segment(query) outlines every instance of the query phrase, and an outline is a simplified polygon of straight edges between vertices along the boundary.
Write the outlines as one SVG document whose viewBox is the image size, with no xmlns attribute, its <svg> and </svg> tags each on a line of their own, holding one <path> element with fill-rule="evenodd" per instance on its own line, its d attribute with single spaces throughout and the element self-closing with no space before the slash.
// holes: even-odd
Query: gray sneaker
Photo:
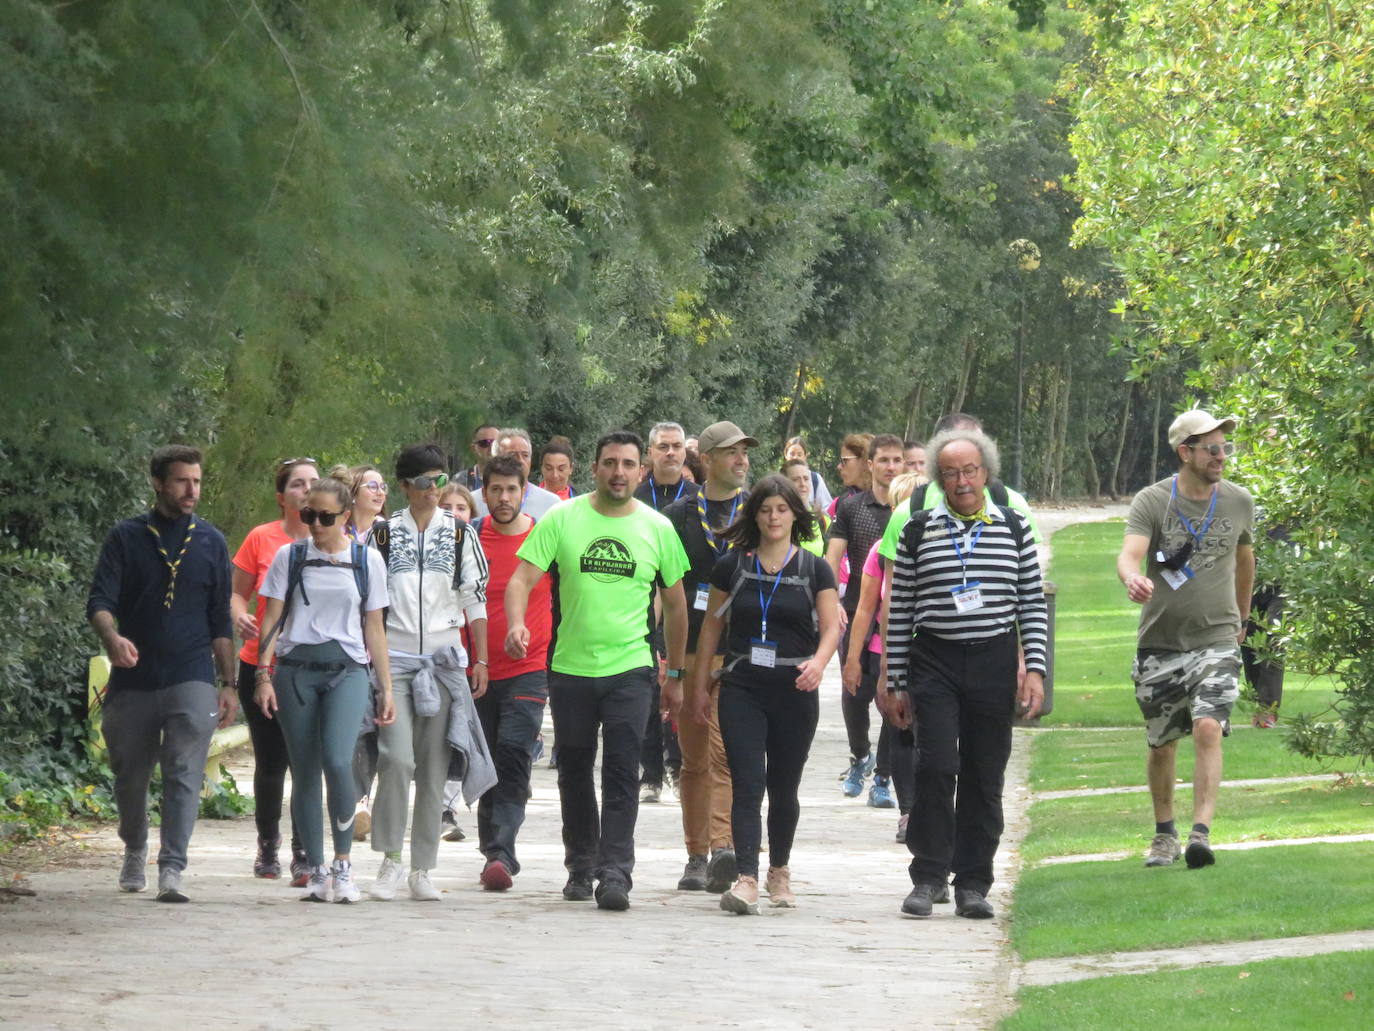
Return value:
<svg viewBox="0 0 1374 1031">
<path fill-rule="evenodd" d="M 146 868 L 147 856 L 147 847 L 135 850 L 126 848 L 121 869 L 118 880 L 118 885 L 121 891 L 132 893 L 145 891 L 147 886 Z"/>
<path fill-rule="evenodd" d="M 1179 856 L 1181 852 L 1179 840 L 1175 834 L 1159 833 L 1153 837 L 1149 851 L 1145 860 L 1145 867 L 1158 867 L 1171 865 Z"/>
<path fill-rule="evenodd" d="M 1193 831 L 1189 833 L 1188 843 L 1184 855 L 1188 869 L 1198 869 L 1212 864 L 1216 861 L 1210 845 L 1208 832 Z"/>
<path fill-rule="evenodd" d="M 157 901 L 169 903 L 184 903 L 189 901 L 188 896 L 181 890 L 182 871 L 167 867 L 162 867 L 159 872 Z"/>
<path fill-rule="evenodd" d="M 708 863 L 705 890 L 710 893 L 722 894 L 732 886 L 737 876 L 737 862 L 733 847 L 726 846 L 714 851 Z"/>
<path fill-rule="evenodd" d="M 678 890 L 687 891 L 705 891 L 707 883 L 708 860 L 706 854 L 690 855 L 677 886 Z"/>
</svg>

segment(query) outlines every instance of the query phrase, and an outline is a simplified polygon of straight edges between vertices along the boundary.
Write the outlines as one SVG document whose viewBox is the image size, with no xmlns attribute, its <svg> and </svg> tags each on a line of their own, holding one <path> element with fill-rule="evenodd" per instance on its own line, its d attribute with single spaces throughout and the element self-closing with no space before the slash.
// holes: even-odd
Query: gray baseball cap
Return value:
<svg viewBox="0 0 1374 1031">
<path fill-rule="evenodd" d="M 716 448 L 727 447 L 742 443 L 750 447 L 759 447 L 759 441 L 747 435 L 732 422 L 722 421 L 711 424 L 698 435 L 698 450 L 703 455 Z"/>
</svg>

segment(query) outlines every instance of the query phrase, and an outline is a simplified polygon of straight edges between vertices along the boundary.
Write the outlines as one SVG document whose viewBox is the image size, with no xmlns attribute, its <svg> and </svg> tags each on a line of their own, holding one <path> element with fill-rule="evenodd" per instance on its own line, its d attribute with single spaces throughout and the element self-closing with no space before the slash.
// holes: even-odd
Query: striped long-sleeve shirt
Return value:
<svg viewBox="0 0 1374 1031">
<path fill-rule="evenodd" d="M 993 523 L 985 525 L 970 552 L 969 525 L 952 517 L 942 500 L 924 520 L 913 518 L 902 531 L 894 564 L 887 637 L 888 677 L 892 690 L 904 690 L 911 642 L 917 630 L 946 640 L 975 641 L 1019 629 L 1027 671 L 1046 673 L 1047 612 L 1038 557 L 1032 534 L 1020 512 L 987 504 Z M 983 606 L 965 613 L 958 613 L 952 589 L 978 582 Z M 1020 521 L 1020 542 L 1010 523 L 1009 518 Z M 964 558 L 955 547 L 956 535 Z"/>
</svg>

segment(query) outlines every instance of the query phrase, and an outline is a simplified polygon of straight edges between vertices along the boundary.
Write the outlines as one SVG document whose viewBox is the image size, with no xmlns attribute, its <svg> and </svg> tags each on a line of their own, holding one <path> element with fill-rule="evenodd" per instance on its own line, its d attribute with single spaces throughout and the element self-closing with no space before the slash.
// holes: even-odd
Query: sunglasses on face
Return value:
<svg viewBox="0 0 1374 1031">
<path fill-rule="evenodd" d="M 447 474 L 440 473 L 434 476 L 419 476 L 410 478 L 407 482 L 414 490 L 427 490 L 433 487 L 441 489 L 447 485 L 450 479 Z"/>
<path fill-rule="evenodd" d="M 489 449 L 496 443 L 495 438 L 482 438 L 474 440 L 474 446 L 483 449 Z"/>
<path fill-rule="evenodd" d="M 301 510 L 301 519 L 306 525 L 311 526 L 317 522 L 324 527 L 329 527 L 334 525 L 338 518 L 345 515 L 346 511 L 332 512 L 325 512 L 306 507 Z"/>
</svg>

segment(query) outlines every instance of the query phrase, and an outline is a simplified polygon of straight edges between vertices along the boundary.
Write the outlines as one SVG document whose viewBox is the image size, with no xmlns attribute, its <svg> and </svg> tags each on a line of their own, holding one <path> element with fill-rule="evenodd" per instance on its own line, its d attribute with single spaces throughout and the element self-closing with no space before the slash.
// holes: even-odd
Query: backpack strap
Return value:
<svg viewBox="0 0 1374 1031">
<path fill-rule="evenodd" d="M 454 564 L 452 582 L 452 588 L 455 593 L 459 591 L 461 580 L 463 551 L 468 533 L 470 528 L 469 524 L 455 517 L 454 538 Z"/>
<path fill-rule="evenodd" d="M 390 544 L 390 530 L 389 519 L 375 523 L 368 536 L 368 544 L 379 549 L 385 564 L 389 570 Z"/>
<path fill-rule="evenodd" d="M 303 585 L 303 573 L 306 563 L 306 555 L 307 539 L 292 541 L 289 547 L 287 583 L 282 610 L 276 623 L 260 640 L 259 645 L 261 651 L 283 628 L 292 604 L 293 598 L 298 589 L 306 605 L 310 604 Z"/>
<path fill-rule="evenodd" d="M 1010 507 L 1009 502 L 1009 491 L 1004 482 L 999 479 L 992 479 L 988 485 L 988 489 L 991 500 L 999 507 L 1004 508 Z"/>
</svg>

